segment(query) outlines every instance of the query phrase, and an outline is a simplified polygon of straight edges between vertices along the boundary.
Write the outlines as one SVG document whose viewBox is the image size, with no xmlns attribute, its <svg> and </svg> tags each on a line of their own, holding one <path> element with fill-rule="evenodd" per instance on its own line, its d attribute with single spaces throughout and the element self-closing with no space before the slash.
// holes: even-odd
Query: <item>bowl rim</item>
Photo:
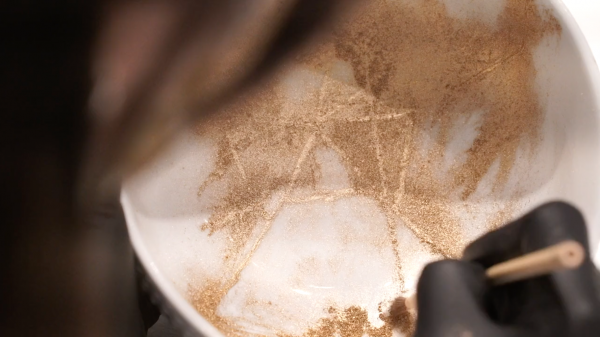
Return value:
<svg viewBox="0 0 600 337">
<path fill-rule="evenodd" d="M 598 63 L 600 60 L 596 60 L 589 44 L 582 30 L 563 0 L 545 0 L 553 5 L 556 14 L 561 20 L 563 27 L 566 27 L 570 34 L 572 34 L 575 45 L 585 66 L 587 78 L 591 90 L 594 94 L 592 98 L 595 102 L 595 113 L 597 116 L 596 122 L 600 127 L 600 69 Z M 600 242 L 593 247 L 592 258 L 597 266 L 600 265 Z M 597 223 L 600 219 L 586 219 L 590 221 L 596 220 Z M 600 136 L 596 140 L 600 145 Z M 600 225 L 600 222 L 596 224 Z"/>
<path fill-rule="evenodd" d="M 135 253 L 148 276 L 155 285 L 156 289 L 162 292 L 163 298 L 170 302 L 175 309 L 190 326 L 194 327 L 197 331 L 203 335 L 219 337 L 224 337 L 224 335 L 198 312 L 193 307 L 176 288 L 172 282 L 162 273 L 154 262 L 152 257 L 144 242 L 143 238 L 139 230 L 136 220 L 135 212 L 130 198 L 124 188 L 122 188 L 120 198 L 125 217 L 127 229 L 129 233 L 129 237 Z M 156 306 L 160 303 L 154 303 Z"/>
<path fill-rule="evenodd" d="M 146 246 L 139 230 L 133 205 L 124 184 L 121 190 L 120 200 L 124 213 L 130 240 L 137 256 L 147 275 L 155 284 L 157 289 L 162 292 L 165 300 L 169 301 L 185 321 L 199 333 L 203 335 L 220 337 L 224 336 L 221 332 L 192 307 L 192 306 L 176 288 L 172 282 L 159 270 Z M 562 0 L 542 0 L 550 4 L 565 29 L 572 35 L 576 48 L 587 71 L 587 80 L 594 95 L 597 119 L 600 128 L 600 70 L 589 45 L 581 29 L 575 19 Z M 600 266 L 600 242 L 595 248 L 595 263 Z M 600 136 L 597 140 L 600 148 Z"/>
</svg>

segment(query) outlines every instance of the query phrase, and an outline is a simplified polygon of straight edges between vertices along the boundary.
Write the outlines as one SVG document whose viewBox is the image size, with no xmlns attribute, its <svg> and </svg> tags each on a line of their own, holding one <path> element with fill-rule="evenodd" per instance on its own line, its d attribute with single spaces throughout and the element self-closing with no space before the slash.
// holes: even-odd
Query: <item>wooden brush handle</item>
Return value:
<svg viewBox="0 0 600 337">
<path fill-rule="evenodd" d="M 584 260 L 585 256 L 585 251 L 582 245 L 578 242 L 570 240 L 562 242 L 552 246 L 494 265 L 486 270 L 486 276 L 495 285 L 500 285 L 532 278 L 567 269 L 573 269 L 579 267 Z"/>
<path fill-rule="evenodd" d="M 585 251 L 582 245 L 577 241 L 569 240 L 548 247 L 495 265 L 486 270 L 486 277 L 491 281 L 493 285 L 500 285 L 520 281 L 555 272 L 568 269 L 574 269 L 580 266 L 585 258 Z M 405 304 L 408 310 L 417 310 L 416 293 L 406 299 Z"/>
</svg>

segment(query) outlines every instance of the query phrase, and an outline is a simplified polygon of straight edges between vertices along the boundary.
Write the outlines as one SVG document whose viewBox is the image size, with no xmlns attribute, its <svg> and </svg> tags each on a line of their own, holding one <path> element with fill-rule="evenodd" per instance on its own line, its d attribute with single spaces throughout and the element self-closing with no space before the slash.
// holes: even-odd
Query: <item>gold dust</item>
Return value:
<svg viewBox="0 0 600 337">
<path fill-rule="evenodd" d="M 293 62 L 327 75 L 322 81 L 308 78 L 307 85 L 318 88 L 300 102 L 288 105 L 278 87 L 283 79 L 279 77 L 248 94 L 198 126 L 197 133 L 216 141 L 219 148 L 215 169 L 198 192 L 203 193 L 209 185 L 219 181 L 227 181 L 227 193 L 202 229 L 212 233 L 223 230 L 232 239 L 227 256 L 238 256 L 258 230 L 263 238 L 277 213 L 284 205 L 351 196 L 369 197 L 377 202 L 388 218 L 388 243 L 395 247 L 398 283 L 402 284 L 395 225 L 398 218 L 434 253 L 449 257 L 459 257 L 465 244 L 459 219 L 453 211 L 454 203 L 469 201 L 494 163 L 500 164 L 491 193 L 502 189 L 515 162 L 517 149 L 525 142 L 534 150 L 538 144 L 544 116 L 535 87 L 536 72 L 532 53 L 546 35 L 560 35 L 561 27 L 553 16 L 537 9 L 536 0 L 508 0 L 494 27 L 478 21 L 449 17 L 442 2 L 435 0 L 415 0 L 411 5 L 396 1 L 375 0 L 370 2 L 324 39 L 301 55 Z M 366 311 L 357 306 L 341 310 L 331 308 L 330 315 L 302 336 L 390 336 L 395 323 L 388 320 L 383 328 L 375 329 L 368 324 Z M 190 295 L 200 313 L 227 334 L 233 335 L 234 325 L 220 318 L 215 312 L 224 295 L 238 281 L 239 273 L 260 243 L 259 238 L 230 281 L 201 286 Z M 340 191 L 321 191 L 317 189 L 320 171 L 313 151 L 320 147 L 333 149 L 342 159 L 350 181 L 350 188 Z M 454 162 L 442 177 L 439 172 L 457 120 L 467 120 L 478 112 L 482 114 L 477 136 L 462 161 Z M 340 59 L 350 65 L 354 76 L 352 86 L 337 80 L 333 67 Z M 492 226 L 505 221 L 512 211 L 510 205 L 491 220 Z M 276 192 L 282 196 L 272 210 L 266 211 L 266 205 Z M 313 193 L 305 197 L 290 194 L 297 188 L 309 189 Z M 423 135 L 429 135 L 434 142 L 423 152 Z M 233 263 L 240 260 L 227 258 L 223 263 Z"/>
<path fill-rule="evenodd" d="M 188 297 L 194 308 L 206 319 L 222 332 L 229 335 L 235 335 L 235 323 L 216 314 L 216 310 L 219 304 L 226 293 L 226 291 L 222 284 L 216 281 L 203 282 L 201 287 L 196 288 L 188 293 Z"/>
<path fill-rule="evenodd" d="M 496 188 L 503 186 L 514 163 L 516 150 L 522 141 L 531 142 L 533 149 L 537 145 L 543 114 L 534 85 L 536 73 L 531 52 L 547 34 L 560 34 L 560 26 L 551 15 L 545 20 L 533 0 L 509 0 L 495 27 L 472 20 L 460 20 L 449 17 L 443 4 L 436 0 L 422 0 L 422 6 L 401 5 L 383 1 L 376 1 L 362 9 L 361 14 L 346 27 L 336 32 L 335 47 L 337 56 L 352 64 L 357 84 L 391 107 L 416 111 L 407 115 L 413 128 L 400 128 L 401 132 L 411 134 L 411 167 L 405 178 L 401 200 L 394 206 L 406 223 L 422 240 L 433 244 L 434 249 L 446 256 L 458 257 L 463 246 L 457 222 L 448 206 L 453 197 L 452 192 L 459 191 L 461 199 L 468 199 L 495 161 L 500 160 L 500 169 L 496 179 Z M 454 120 L 479 110 L 486 111 L 477 137 L 468 151 L 466 160 L 452 167 L 445 181 L 439 181 L 433 172 L 441 165 Z M 436 123 L 439 127 L 434 148 L 423 158 L 418 158 L 419 132 L 431 131 Z M 361 180 L 364 185 L 374 181 Z"/>
<path fill-rule="evenodd" d="M 388 319 L 382 327 L 376 328 L 369 323 L 367 311 L 357 306 L 352 306 L 342 311 L 332 307 L 327 310 L 330 317 L 321 319 L 316 327 L 309 329 L 306 333 L 301 336 L 306 337 L 335 337 L 339 336 L 348 337 L 362 337 L 366 335 L 373 337 L 392 337 L 392 326 Z M 284 334 L 280 334 L 279 337 L 294 337 Z"/>
<path fill-rule="evenodd" d="M 387 324 L 391 324 L 392 327 L 398 329 L 406 335 L 411 336 L 414 334 L 416 326 L 416 315 L 408 310 L 406 306 L 406 297 L 399 297 L 394 300 L 391 306 L 389 312 L 389 316 L 385 320 Z"/>
</svg>

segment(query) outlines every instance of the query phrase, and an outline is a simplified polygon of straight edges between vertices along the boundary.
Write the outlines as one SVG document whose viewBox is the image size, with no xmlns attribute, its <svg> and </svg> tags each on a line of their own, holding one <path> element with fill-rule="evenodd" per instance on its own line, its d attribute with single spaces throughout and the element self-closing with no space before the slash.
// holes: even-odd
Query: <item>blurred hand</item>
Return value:
<svg viewBox="0 0 600 337">
<path fill-rule="evenodd" d="M 462 337 L 479 336 L 493 337 L 500 336 L 600 336 L 600 276 L 590 258 L 586 227 L 581 212 L 566 203 L 556 202 L 541 206 L 518 220 L 475 241 L 465 249 L 463 261 L 447 260 L 427 265 L 418 284 L 418 301 L 419 313 L 415 335 L 419 337 L 458 336 Z M 576 240 L 584 246 L 587 254 L 584 262 L 578 269 L 558 272 L 529 280 L 491 288 L 485 278 L 485 269 L 493 265 L 566 240 Z"/>
<path fill-rule="evenodd" d="M 299 0 L 295 1 L 207 0 L 91 0 L 87 1 L 69 0 L 41 1 L 0 0 L 0 103 L 2 114 L 0 126 L 0 184 L 3 188 L 0 206 L 3 221 L 0 230 L 0 336 L 133 336 L 136 331 L 132 256 L 118 203 L 120 177 L 142 166 L 184 127 L 191 125 L 269 74 L 299 45 L 323 29 L 334 14 L 348 6 L 349 1 Z M 151 323 L 155 314 L 151 308 L 146 322 Z M 105 203 L 116 206 L 108 211 L 102 210 Z M 249 26 L 257 28 L 256 34 L 250 34 Z M 272 4 L 270 12 L 262 3 Z"/>
</svg>

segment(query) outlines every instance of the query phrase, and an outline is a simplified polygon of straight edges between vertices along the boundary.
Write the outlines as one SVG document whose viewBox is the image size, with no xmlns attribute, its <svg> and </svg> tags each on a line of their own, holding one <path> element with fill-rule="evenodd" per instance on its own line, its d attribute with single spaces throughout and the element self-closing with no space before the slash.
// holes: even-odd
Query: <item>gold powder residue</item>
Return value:
<svg viewBox="0 0 600 337">
<path fill-rule="evenodd" d="M 196 132 L 218 143 L 217 166 L 198 193 L 206 193 L 214 183 L 226 182 L 226 194 L 213 209 L 209 221 L 201 227 L 210 233 L 225 231 L 230 241 L 225 262 L 235 271 L 224 283 L 200 284 L 190 294 L 191 300 L 202 315 L 227 334 L 234 335 L 235 326 L 219 317 L 215 312 L 224 295 L 238 282 L 241 272 L 268 231 L 273 220 L 284 206 L 317 200 L 330 201 L 351 196 L 368 197 L 376 201 L 388 219 L 388 237 L 384 244 L 394 247 L 397 284 L 404 288 L 399 261 L 402 247 L 397 247 L 396 228 L 398 219 L 435 253 L 448 257 L 459 257 L 465 243 L 455 205 L 472 201 L 481 181 L 496 162 L 499 168 L 488 196 L 501 192 L 516 160 L 516 151 L 522 143 L 535 150 L 540 140 L 540 130 L 544 117 L 535 84 L 536 75 L 533 52 L 545 36 L 560 35 L 561 27 L 553 16 L 538 9 L 535 0 L 506 0 L 506 6 L 493 25 L 470 19 L 451 18 L 440 0 L 416 0 L 409 4 L 399 1 L 373 0 L 338 26 L 330 36 L 298 57 L 289 69 L 302 67 L 312 69 L 301 74 L 304 88 L 286 89 L 286 70 L 270 82 L 246 95 L 199 125 Z M 305 336 L 390 336 L 393 323 L 389 322 L 381 329 L 369 327 L 364 309 L 351 307 L 343 311 L 333 311 L 333 318 L 325 318 L 318 327 L 308 330 Z M 316 148 L 332 148 L 341 158 L 350 182 L 350 188 L 334 191 L 319 190 L 320 169 L 315 157 Z M 455 124 L 478 116 L 480 120 L 478 134 L 462 159 L 456 159 L 447 167 L 446 150 L 453 139 Z M 339 71 L 340 64 L 349 66 L 353 75 L 351 80 Z M 511 211 L 507 209 L 494 223 L 504 222 Z M 309 191 L 307 196 L 294 194 L 299 190 Z"/>
<path fill-rule="evenodd" d="M 350 337 L 361 337 L 365 336 L 376 337 L 391 337 L 394 329 L 398 329 L 408 336 L 412 336 L 415 329 L 415 318 L 412 314 L 405 310 L 401 312 L 391 312 L 387 315 L 380 312 L 379 318 L 384 322 L 383 326 L 377 328 L 372 326 L 368 319 L 368 314 L 366 310 L 356 306 L 351 307 L 341 310 L 331 307 L 328 310 L 329 317 L 321 319 L 316 327 L 310 329 L 301 337 L 335 337 L 339 336 Z M 279 337 L 292 337 L 281 333 Z"/>
<path fill-rule="evenodd" d="M 198 131 L 202 134 L 218 140 L 219 147 L 215 169 L 201 187 L 198 194 L 203 193 L 207 186 L 218 180 L 228 181 L 228 193 L 213 210 L 213 214 L 208 223 L 202 225 L 202 230 L 208 230 L 210 234 L 220 230 L 227 230 L 231 239 L 233 254 L 246 243 L 253 231 L 259 217 L 268 218 L 268 214 L 264 210 L 264 204 L 274 192 L 291 184 L 296 163 L 292 152 L 297 157 L 302 150 L 302 136 L 307 133 L 301 128 L 273 122 L 279 112 L 278 101 L 271 99 L 272 93 L 264 91 L 260 93 L 261 99 L 247 99 L 242 106 L 233 106 L 226 112 L 217 115 L 212 119 L 200 125 Z"/>
<path fill-rule="evenodd" d="M 367 311 L 357 306 L 353 306 L 343 310 L 339 310 L 335 308 L 329 308 L 328 313 L 330 317 L 321 319 L 317 326 L 308 330 L 302 337 L 335 337 L 339 336 L 348 337 L 361 337 L 365 336 L 376 337 L 392 337 L 392 325 L 387 317 L 385 323 L 382 327 L 376 328 L 369 323 Z M 279 337 L 293 337 L 288 335 L 280 334 Z"/>
<path fill-rule="evenodd" d="M 414 334 L 416 327 L 416 313 L 409 311 L 406 306 L 406 297 L 399 297 L 394 300 L 391 307 L 390 306 L 389 314 L 386 318 L 381 314 L 381 318 L 393 327 L 398 329 L 402 332 L 407 336 L 411 336 Z"/>
<path fill-rule="evenodd" d="M 522 142 L 527 142 L 535 149 L 540 139 L 539 131 L 543 121 L 543 113 L 535 86 L 536 72 L 532 53 L 545 35 L 560 34 L 561 28 L 555 18 L 540 12 L 534 0 L 508 0 L 494 27 L 474 20 L 460 20 L 449 17 L 442 2 L 435 0 L 423 0 L 421 6 L 397 4 L 385 1 L 375 1 L 361 11 L 361 15 L 352 19 L 350 24 L 337 32 L 334 43 L 337 56 L 351 64 L 357 84 L 374 95 L 382 103 L 395 109 L 415 111 L 407 115 L 411 126 L 400 129 L 404 134 L 410 134 L 409 150 L 411 164 L 395 207 L 406 223 L 423 240 L 432 244 L 435 250 L 447 256 L 459 257 L 463 244 L 458 231 L 459 227 L 450 207 L 456 193 L 463 199 L 469 199 L 494 162 L 499 161 L 500 167 L 495 186 L 498 190 L 502 188 L 513 166 L 517 149 Z M 442 180 L 433 173 L 442 166 L 454 123 L 460 119 L 464 120 L 480 111 L 484 111 L 478 135 L 470 148 L 464 161 L 455 163 Z M 429 152 L 423 156 L 418 151 L 423 133 L 431 135 L 435 142 Z M 401 161 L 395 158 L 395 167 L 402 167 Z M 323 64 L 322 57 L 317 57 L 315 64 Z M 395 144 L 394 139 L 406 140 L 396 137 L 386 143 Z M 399 177 L 395 171 L 390 177 Z M 386 185 L 393 188 L 389 180 Z"/>
<path fill-rule="evenodd" d="M 234 335 L 236 331 L 235 323 L 222 317 L 217 314 L 216 310 L 226 293 L 222 284 L 216 281 L 204 281 L 200 287 L 196 287 L 188 293 L 188 298 L 194 307 L 201 315 L 222 332 L 228 335 Z"/>
</svg>

